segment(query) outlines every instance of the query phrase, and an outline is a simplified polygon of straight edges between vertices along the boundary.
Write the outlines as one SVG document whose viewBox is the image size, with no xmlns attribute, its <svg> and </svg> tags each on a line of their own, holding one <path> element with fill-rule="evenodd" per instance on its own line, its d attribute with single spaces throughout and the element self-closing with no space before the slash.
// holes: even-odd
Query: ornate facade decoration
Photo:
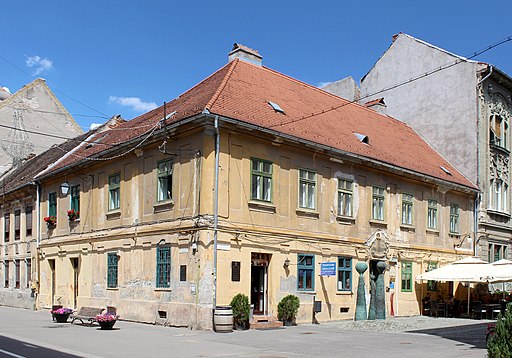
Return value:
<svg viewBox="0 0 512 358">
<path fill-rule="evenodd" d="M 389 245 L 389 239 L 385 231 L 378 229 L 370 236 L 365 245 L 369 247 L 370 251 L 370 259 L 384 260 L 388 259 Z"/>
<path fill-rule="evenodd" d="M 509 182 L 509 157 L 502 153 L 495 151 L 491 151 L 490 156 L 491 156 L 490 163 L 490 177 L 493 179 L 500 179 L 507 183 Z"/>
</svg>

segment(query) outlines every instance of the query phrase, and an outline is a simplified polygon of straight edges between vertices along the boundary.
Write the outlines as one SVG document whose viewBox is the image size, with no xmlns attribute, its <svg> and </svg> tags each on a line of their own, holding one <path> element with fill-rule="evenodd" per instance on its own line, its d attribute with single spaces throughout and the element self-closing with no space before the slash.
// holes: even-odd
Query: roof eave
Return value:
<svg viewBox="0 0 512 358">
<path fill-rule="evenodd" d="M 303 144 L 326 151 L 330 154 L 351 158 L 351 159 L 372 164 L 386 169 L 393 172 L 405 173 L 413 177 L 426 179 L 437 184 L 453 188 L 454 190 L 461 191 L 475 195 L 480 191 L 476 186 L 468 186 L 450 181 L 402 167 L 350 152 L 329 146 L 321 144 L 298 137 L 246 122 L 240 120 L 218 115 L 221 120 L 238 126 L 242 128 L 246 128 L 250 130 L 257 130 L 274 136 L 278 136 L 284 139 L 301 144 Z M 214 113 L 204 114 L 211 117 L 213 117 L 217 115 Z"/>
</svg>

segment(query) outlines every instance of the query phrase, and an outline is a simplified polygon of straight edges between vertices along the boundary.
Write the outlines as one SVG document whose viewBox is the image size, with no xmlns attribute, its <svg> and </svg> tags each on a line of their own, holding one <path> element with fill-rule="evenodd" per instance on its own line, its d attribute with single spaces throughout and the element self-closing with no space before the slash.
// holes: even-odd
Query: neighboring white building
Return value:
<svg viewBox="0 0 512 358">
<path fill-rule="evenodd" d="M 43 79 L 37 79 L 12 94 L 6 88 L 0 86 L 0 140 L 0 176 L 12 167 L 13 163 L 16 164 L 33 155 L 42 153 L 54 144 L 63 142 L 67 138 L 72 138 L 84 132 L 83 131 L 48 87 Z M 36 133 L 49 134 L 53 136 L 41 135 Z"/>
<path fill-rule="evenodd" d="M 478 256 L 493 261 L 509 256 L 509 248 L 512 230 L 509 189 L 510 185 L 510 132 L 512 79 L 493 65 L 466 59 L 404 33 L 393 36 L 393 42 L 361 81 L 361 102 L 368 103 L 383 97 L 387 114 L 409 124 L 439 152 L 481 189 L 478 207 L 478 224 L 475 251 Z M 383 90 L 428 73 L 425 77 L 389 90 Z M 326 89 L 343 97 L 347 94 Z"/>
</svg>

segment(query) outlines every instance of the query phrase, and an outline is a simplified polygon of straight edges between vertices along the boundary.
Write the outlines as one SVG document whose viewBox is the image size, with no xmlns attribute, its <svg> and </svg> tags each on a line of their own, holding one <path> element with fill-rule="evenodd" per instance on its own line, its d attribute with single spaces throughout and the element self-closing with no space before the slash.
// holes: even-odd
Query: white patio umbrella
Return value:
<svg viewBox="0 0 512 358">
<path fill-rule="evenodd" d="M 512 261 L 505 259 L 501 259 L 501 260 L 494 262 L 489 265 L 489 273 L 488 282 L 492 283 L 512 281 Z"/>
<path fill-rule="evenodd" d="M 487 283 L 490 276 L 490 265 L 486 261 L 473 257 L 468 257 L 431 271 L 422 274 L 417 276 L 416 280 L 448 281 L 455 281 L 471 283 Z M 470 312 L 470 287 L 468 283 L 468 315 Z"/>
<path fill-rule="evenodd" d="M 493 293 L 498 290 L 503 292 L 503 298 L 507 297 L 505 291 L 512 291 L 512 261 L 505 259 L 500 260 L 490 264 L 490 271 L 488 279 L 489 285 L 489 291 Z"/>
</svg>

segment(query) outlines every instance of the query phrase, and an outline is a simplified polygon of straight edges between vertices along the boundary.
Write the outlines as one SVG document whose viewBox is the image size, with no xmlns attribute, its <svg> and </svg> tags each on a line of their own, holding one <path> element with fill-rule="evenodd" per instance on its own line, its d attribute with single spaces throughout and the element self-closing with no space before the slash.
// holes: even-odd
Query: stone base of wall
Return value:
<svg viewBox="0 0 512 358">
<path fill-rule="evenodd" d="M 0 305 L 5 306 L 34 310 L 36 309 L 36 298 L 31 296 L 33 291 L 29 290 L 0 289 Z"/>
</svg>

